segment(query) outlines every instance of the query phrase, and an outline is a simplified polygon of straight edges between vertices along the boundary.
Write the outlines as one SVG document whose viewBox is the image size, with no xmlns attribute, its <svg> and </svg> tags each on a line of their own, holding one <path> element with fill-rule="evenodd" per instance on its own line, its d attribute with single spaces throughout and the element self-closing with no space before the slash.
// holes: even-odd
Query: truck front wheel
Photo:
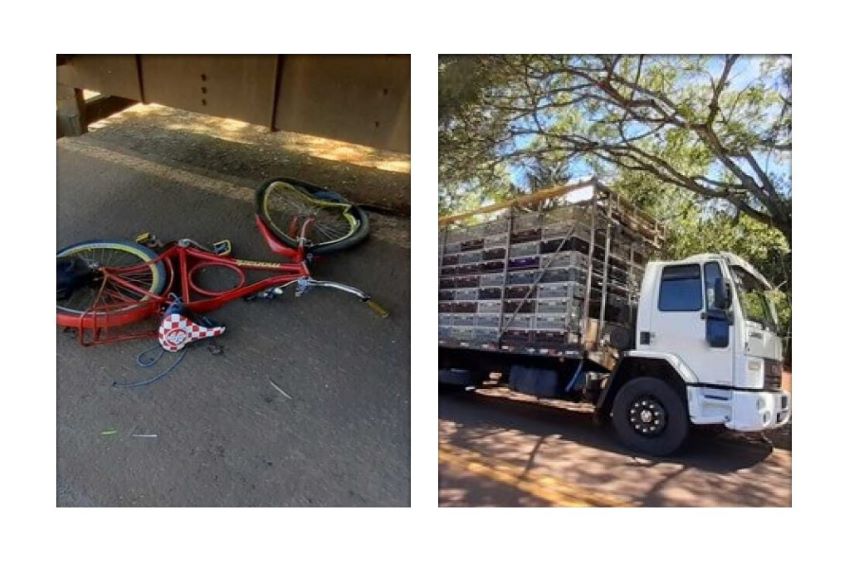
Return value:
<svg viewBox="0 0 850 564">
<path fill-rule="evenodd" d="M 670 454 L 679 448 L 687 437 L 689 424 L 686 406 L 679 394 L 667 383 L 660 379 L 649 377 L 641 377 L 626 382 L 616 395 L 613 403 L 612 420 L 619 439 L 629 448 L 656 456 L 664 456 Z"/>
</svg>

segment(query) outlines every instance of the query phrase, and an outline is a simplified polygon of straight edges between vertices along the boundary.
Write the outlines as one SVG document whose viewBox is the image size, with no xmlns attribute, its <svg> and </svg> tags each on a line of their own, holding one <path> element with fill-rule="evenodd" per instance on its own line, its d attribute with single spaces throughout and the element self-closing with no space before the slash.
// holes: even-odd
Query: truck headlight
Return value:
<svg viewBox="0 0 850 564">
<path fill-rule="evenodd" d="M 762 387 L 764 380 L 764 364 L 762 359 L 758 358 L 749 358 L 747 361 L 747 380 L 755 387 Z"/>
</svg>

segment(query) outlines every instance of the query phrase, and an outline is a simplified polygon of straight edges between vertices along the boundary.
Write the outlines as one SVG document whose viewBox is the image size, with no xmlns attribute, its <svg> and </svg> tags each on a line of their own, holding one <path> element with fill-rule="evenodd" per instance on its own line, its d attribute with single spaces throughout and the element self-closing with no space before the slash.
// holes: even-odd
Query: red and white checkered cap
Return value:
<svg viewBox="0 0 850 564">
<path fill-rule="evenodd" d="M 221 335 L 225 330 L 224 326 L 212 327 L 204 327 L 199 325 L 184 315 L 179 313 L 171 313 L 165 315 L 160 324 L 158 332 L 158 338 L 161 345 L 166 351 L 175 352 L 182 350 L 185 346 L 192 342 L 203 339 Z"/>
</svg>

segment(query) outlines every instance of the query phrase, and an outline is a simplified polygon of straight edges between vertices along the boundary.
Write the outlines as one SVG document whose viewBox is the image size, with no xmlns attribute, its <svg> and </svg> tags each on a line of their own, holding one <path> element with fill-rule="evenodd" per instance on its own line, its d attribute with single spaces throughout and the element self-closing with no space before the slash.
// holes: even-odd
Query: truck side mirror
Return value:
<svg viewBox="0 0 850 564">
<path fill-rule="evenodd" d="M 719 309 L 708 309 L 706 313 L 706 339 L 710 347 L 715 348 L 725 348 L 729 345 L 730 327 L 730 323 L 728 311 Z"/>
<path fill-rule="evenodd" d="M 724 311 L 728 310 L 730 305 L 730 294 L 728 285 L 725 279 L 721 277 L 714 278 L 714 304 L 709 305 L 710 309 L 716 309 Z"/>
</svg>

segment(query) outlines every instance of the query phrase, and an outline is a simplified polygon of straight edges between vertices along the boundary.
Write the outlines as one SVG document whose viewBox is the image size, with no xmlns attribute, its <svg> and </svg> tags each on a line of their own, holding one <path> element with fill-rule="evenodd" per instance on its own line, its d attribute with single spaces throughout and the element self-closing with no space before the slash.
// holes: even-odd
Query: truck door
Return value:
<svg viewBox="0 0 850 564">
<path fill-rule="evenodd" d="M 705 315 L 706 307 L 713 302 L 714 279 L 722 275 L 719 264 L 714 260 L 703 265 L 697 264 L 676 264 L 663 267 L 651 319 L 651 350 L 676 354 L 696 375 L 700 382 L 721 385 L 733 385 L 733 355 L 734 339 L 730 333 L 729 344 L 724 348 L 710 347 L 706 338 L 706 326 Z"/>
</svg>

